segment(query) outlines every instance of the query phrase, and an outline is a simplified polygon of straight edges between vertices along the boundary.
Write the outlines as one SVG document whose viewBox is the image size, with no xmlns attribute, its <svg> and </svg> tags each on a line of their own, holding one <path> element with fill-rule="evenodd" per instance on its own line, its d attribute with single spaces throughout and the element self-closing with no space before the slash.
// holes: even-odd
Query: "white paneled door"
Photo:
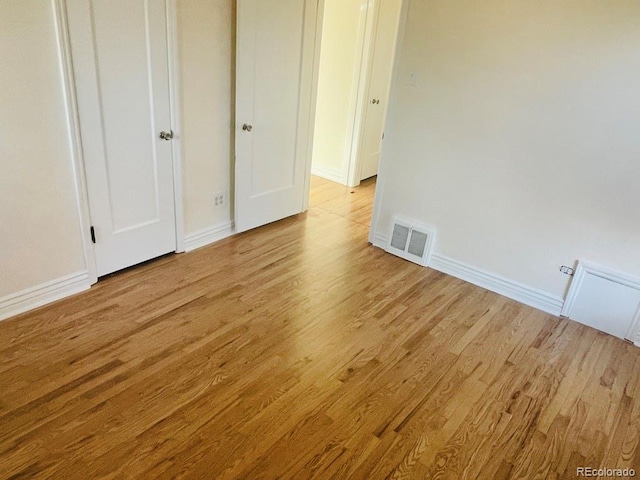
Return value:
<svg viewBox="0 0 640 480">
<path fill-rule="evenodd" d="M 98 275 L 103 275 L 176 250 L 176 232 L 169 80 L 166 0 L 66 0 L 71 43 L 92 224 L 95 232 L 95 250 Z"/>
<path fill-rule="evenodd" d="M 377 0 L 375 4 L 373 43 L 371 53 L 368 92 L 367 96 L 368 100 L 366 107 L 361 139 L 360 162 L 361 166 L 360 179 L 365 179 L 378 174 L 383 135 L 393 71 L 393 66 L 402 4 L 402 0 Z"/>
<path fill-rule="evenodd" d="M 236 230 L 243 231 L 301 212 L 305 209 L 309 178 L 314 92 L 316 37 L 318 0 L 238 0 L 237 7 L 236 140 L 236 180 L 235 198 Z"/>
</svg>

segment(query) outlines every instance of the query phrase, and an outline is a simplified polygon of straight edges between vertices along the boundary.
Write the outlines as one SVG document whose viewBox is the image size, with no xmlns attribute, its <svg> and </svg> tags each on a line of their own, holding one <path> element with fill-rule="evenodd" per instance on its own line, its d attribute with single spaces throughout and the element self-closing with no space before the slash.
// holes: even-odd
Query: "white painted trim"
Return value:
<svg viewBox="0 0 640 480">
<path fill-rule="evenodd" d="M 169 77 L 169 94 L 171 122 L 171 128 L 174 133 L 172 144 L 174 195 L 176 238 L 176 252 L 184 252 L 186 241 L 184 226 L 184 206 L 182 166 L 183 149 L 182 136 L 182 113 L 180 63 L 178 39 L 178 25 L 176 0 L 166 0 L 167 24 L 167 37 Z"/>
<path fill-rule="evenodd" d="M 536 288 L 528 286 L 516 281 L 486 271 L 434 252 L 430 262 L 429 267 L 517 301 L 556 316 L 560 314 L 564 303 L 562 298 Z"/>
<path fill-rule="evenodd" d="M 53 4 L 55 17 L 60 69 L 63 81 L 63 94 L 69 139 L 76 203 L 85 264 L 87 271 L 89 284 L 97 283 L 97 275 L 95 253 L 90 234 L 91 220 L 86 179 L 84 156 L 82 147 L 78 106 L 76 93 L 67 15 L 66 0 L 54 0 Z"/>
<path fill-rule="evenodd" d="M 229 221 L 206 228 L 185 236 L 185 251 L 189 252 L 207 245 L 214 243 L 235 234 L 233 222 Z"/>
<path fill-rule="evenodd" d="M 320 57 L 323 31 L 323 24 L 325 0 L 317 0 L 316 4 L 315 19 L 315 26 L 313 52 L 311 86 L 311 99 L 310 103 L 305 155 L 306 157 L 305 175 L 302 208 L 302 212 L 307 211 L 309 207 L 310 189 L 312 170 L 313 150 L 318 93 Z"/>
<path fill-rule="evenodd" d="M 36 286 L 30 287 L 19 292 L 0 298 L 0 320 L 8 318 L 28 311 L 77 293 L 89 289 L 92 283 L 89 272 L 85 270 L 56 279 Z"/>
<path fill-rule="evenodd" d="M 628 333 L 626 337 L 633 342 L 635 346 L 640 347 L 640 305 L 639 305 L 636 313 L 632 322 Z"/>
<path fill-rule="evenodd" d="M 317 165 L 312 165 L 311 170 L 311 174 L 341 184 L 346 185 L 346 181 L 343 177 L 342 172 L 338 170 Z"/>
<path fill-rule="evenodd" d="M 385 160 L 389 157 L 388 153 L 389 147 L 389 142 L 383 142 L 380 163 L 376 183 L 370 231 L 369 232 L 369 242 L 376 245 L 377 230 L 380 220 L 382 209 L 385 186 L 387 175 L 387 170 L 394 168 L 391 160 Z M 388 114 L 393 113 L 392 107 L 395 102 L 398 90 L 400 79 L 398 73 L 401 57 L 400 53 L 402 46 L 407 23 L 409 5 L 409 1 L 403 0 L 398 29 L 398 34 L 394 56 L 393 74 L 389 96 L 386 121 L 386 131 L 391 130 L 390 125 L 394 119 Z"/>
<path fill-rule="evenodd" d="M 561 313 L 564 316 L 570 318 L 578 295 L 587 274 L 588 275 L 593 275 L 636 290 L 640 290 L 640 278 L 635 277 L 628 274 L 582 260 L 579 260 L 577 268 Z"/>
<path fill-rule="evenodd" d="M 562 298 L 536 288 L 528 286 L 516 281 L 483 270 L 443 255 L 434 252 L 428 265 L 429 267 L 504 296 L 556 316 L 560 314 L 564 302 Z M 380 233 L 374 233 L 373 245 L 385 249 L 389 237 Z"/>
<path fill-rule="evenodd" d="M 378 247 L 384 250 L 386 249 L 386 245 L 388 244 L 388 236 L 384 234 L 380 233 L 375 233 L 372 238 L 370 242 L 373 246 Z"/>
<path fill-rule="evenodd" d="M 86 269 L 81 271 L 10 294 L 0 298 L 0 320 L 14 316 L 88 289 L 97 281 L 95 255 L 90 236 L 90 215 L 79 120 L 77 100 L 75 87 L 65 0 L 52 0 L 51 5 L 54 16 L 60 73 L 63 86 L 62 94 L 64 103 L 75 195 L 76 205 L 84 258 Z"/>
</svg>

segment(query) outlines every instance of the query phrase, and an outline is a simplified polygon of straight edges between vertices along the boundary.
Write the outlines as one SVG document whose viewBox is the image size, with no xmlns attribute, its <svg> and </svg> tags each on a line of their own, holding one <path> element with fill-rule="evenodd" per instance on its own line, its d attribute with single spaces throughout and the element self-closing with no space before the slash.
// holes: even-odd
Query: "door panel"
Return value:
<svg viewBox="0 0 640 480">
<path fill-rule="evenodd" d="M 310 136 L 317 0 L 238 0 L 237 27 L 236 146 L 236 230 L 244 231 L 303 211 L 305 202 Z M 242 128 L 244 124 L 252 126 L 250 130 Z"/>
<path fill-rule="evenodd" d="M 374 39 L 370 64 L 369 78 L 368 97 L 362 134 L 361 165 L 360 179 L 364 180 L 378 173 L 384 127 L 388 105 L 389 94 L 393 71 L 394 58 L 402 4 L 402 0 L 379 0 L 376 4 Z"/>
<path fill-rule="evenodd" d="M 98 275 L 103 275 L 173 251 L 176 247 L 176 239 L 171 142 L 159 138 L 159 132 L 171 129 L 165 1 L 161 0 L 69 0 L 68 7 L 73 59 L 78 87 L 78 99 L 92 222 L 96 233 L 96 258 Z"/>
</svg>

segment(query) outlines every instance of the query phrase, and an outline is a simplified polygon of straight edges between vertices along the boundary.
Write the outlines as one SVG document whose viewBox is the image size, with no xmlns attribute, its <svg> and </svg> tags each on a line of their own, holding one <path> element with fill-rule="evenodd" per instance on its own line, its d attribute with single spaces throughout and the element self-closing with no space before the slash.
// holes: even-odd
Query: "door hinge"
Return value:
<svg viewBox="0 0 640 480">
<path fill-rule="evenodd" d="M 93 226 L 90 227 L 90 231 L 91 239 L 93 244 L 96 244 L 96 241 L 95 230 Z"/>
</svg>

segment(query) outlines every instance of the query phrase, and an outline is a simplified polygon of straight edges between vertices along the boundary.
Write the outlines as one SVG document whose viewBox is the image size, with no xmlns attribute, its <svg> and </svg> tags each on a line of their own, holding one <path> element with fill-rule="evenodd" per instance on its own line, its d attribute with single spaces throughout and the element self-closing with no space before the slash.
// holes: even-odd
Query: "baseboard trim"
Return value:
<svg viewBox="0 0 640 480">
<path fill-rule="evenodd" d="M 206 228 L 185 236 L 185 251 L 189 252 L 221 240 L 230 236 L 234 233 L 234 224 L 230 220 L 211 227 Z"/>
<path fill-rule="evenodd" d="M 375 232 L 373 236 L 373 240 L 372 244 L 377 247 L 384 249 L 386 249 L 386 248 L 388 241 L 388 237 L 384 234 L 380 234 L 382 233 Z"/>
<path fill-rule="evenodd" d="M 560 315 L 564 302 L 562 298 L 498 275 L 480 269 L 440 254 L 433 253 L 429 267 L 517 301 L 556 316 Z"/>
<path fill-rule="evenodd" d="M 0 298 L 0 321 L 53 302 L 69 296 L 89 289 L 91 285 L 89 276 L 89 272 L 85 270 L 56 279 Z"/>
<path fill-rule="evenodd" d="M 311 171 L 312 175 L 318 176 L 331 181 L 342 184 L 346 184 L 345 180 L 343 177 L 343 173 L 340 171 L 316 165 L 312 165 Z"/>
<path fill-rule="evenodd" d="M 553 315 L 557 316 L 561 314 L 564 303 L 562 298 L 549 293 L 483 270 L 443 255 L 434 252 L 427 267 L 429 267 L 473 284 Z M 386 250 L 388 237 L 381 233 L 375 232 L 373 245 Z"/>
</svg>

